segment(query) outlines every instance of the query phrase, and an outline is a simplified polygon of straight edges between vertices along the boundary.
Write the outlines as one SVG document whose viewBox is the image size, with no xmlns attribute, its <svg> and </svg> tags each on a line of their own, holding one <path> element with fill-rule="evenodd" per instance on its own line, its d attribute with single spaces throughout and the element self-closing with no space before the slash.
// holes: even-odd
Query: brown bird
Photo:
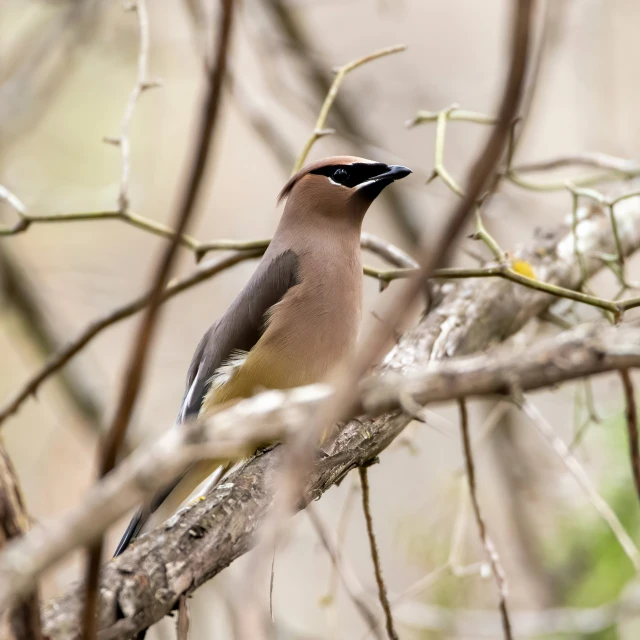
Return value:
<svg viewBox="0 0 640 640">
<path fill-rule="evenodd" d="M 187 376 L 186 390 L 177 420 L 179 424 L 191 417 L 208 415 L 263 388 L 282 389 L 314 383 L 324 379 L 338 363 L 353 353 L 361 322 L 363 277 L 360 244 L 361 225 L 369 206 L 387 185 L 410 174 L 410 169 L 350 156 L 336 156 L 310 164 L 291 177 L 280 193 L 278 201 L 288 198 L 275 235 L 253 275 L 226 312 L 205 334 L 196 348 Z M 135 514 L 114 554 L 118 556 L 139 533 L 150 515 L 171 495 L 171 502 L 181 501 L 203 480 L 214 472 L 220 478 L 226 469 L 205 462 L 196 464 Z"/>
</svg>

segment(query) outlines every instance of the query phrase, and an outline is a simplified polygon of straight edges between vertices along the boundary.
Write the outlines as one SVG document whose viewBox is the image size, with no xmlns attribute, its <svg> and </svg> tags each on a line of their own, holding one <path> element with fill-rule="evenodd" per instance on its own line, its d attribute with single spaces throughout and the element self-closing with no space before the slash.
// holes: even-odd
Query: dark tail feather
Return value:
<svg viewBox="0 0 640 640">
<path fill-rule="evenodd" d="M 150 504 L 139 508 L 131 520 L 114 553 L 114 557 L 121 555 L 136 538 L 137 538 L 149 517 L 158 509 L 183 478 L 185 474 L 181 474 L 178 478 L 162 491 L 155 495 Z"/>
<path fill-rule="evenodd" d="M 150 509 L 139 508 L 131 520 L 120 541 L 114 553 L 114 557 L 121 555 L 127 548 L 132 541 L 137 537 L 145 523 L 151 513 Z"/>
</svg>

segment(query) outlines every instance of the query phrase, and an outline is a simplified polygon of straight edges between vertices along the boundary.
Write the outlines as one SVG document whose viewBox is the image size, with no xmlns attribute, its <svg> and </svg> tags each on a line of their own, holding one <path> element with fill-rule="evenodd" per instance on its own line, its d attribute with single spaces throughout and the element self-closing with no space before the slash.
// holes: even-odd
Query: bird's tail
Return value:
<svg viewBox="0 0 640 640">
<path fill-rule="evenodd" d="M 154 516 L 153 520 L 157 521 L 156 515 L 160 516 L 163 520 L 168 518 L 204 481 L 208 479 L 206 487 L 197 494 L 206 492 L 217 485 L 231 467 L 230 464 L 216 466 L 210 461 L 204 460 L 193 464 L 180 476 L 153 497 L 149 503 L 139 508 L 131 520 L 116 549 L 114 555 L 116 557 L 123 553 L 132 542 L 138 537 L 150 518 Z"/>
</svg>

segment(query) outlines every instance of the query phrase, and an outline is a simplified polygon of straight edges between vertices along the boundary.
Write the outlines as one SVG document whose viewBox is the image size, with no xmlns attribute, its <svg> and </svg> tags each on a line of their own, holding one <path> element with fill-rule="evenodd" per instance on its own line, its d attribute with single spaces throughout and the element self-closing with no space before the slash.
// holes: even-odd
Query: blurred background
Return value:
<svg viewBox="0 0 640 640">
<path fill-rule="evenodd" d="M 275 199 L 313 127 L 334 67 L 391 44 L 407 44 L 407 50 L 361 66 L 346 78 L 327 124 L 338 132 L 315 143 L 310 160 L 342 152 L 410 166 L 416 173 L 391 188 L 371 209 L 364 227 L 411 252 L 418 238 L 433 243 L 456 197 L 438 180 L 424 186 L 433 166 L 434 126 L 405 127 L 419 109 L 440 110 L 456 102 L 464 108 L 494 115 L 504 77 L 510 1 L 502 0 L 242 0 L 236 20 L 229 81 L 205 189 L 191 233 L 201 240 L 267 238 L 280 218 Z M 102 139 L 119 135 L 126 100 L 135 82 L 139 43 L 137 17 L 119 2 L 74 2 L 59 0 L 1 0 L 0 5 L 0 183 L 17 195 L 32 214 L 117 210 L 121 163 L 120 150 Z M 531 613 L 531 637 L 613 640 L 640 637 L 640 598 L 631 563 L 573 479 L 527 421 L 507 405 L 488 401 L 472 405 L 473 431 L 494 427 L 476 454 L 480 499 L 508 578 L 511 610 Z M 4 404 L 54 349 L 75 337 L 87 324 L 144 291 L 164 241 L 116 220 L 34 225 L 26 233 L 0 241 L 0 404 Z M 552 0 L 538 5 L 533 56 L 537 82 L 528 92 L 528 118 L 516 154 L 517 163 L 594 150 L 635 160 L 640 142 L 639 3 L 634 0 Z M 461 454 L 456 412 L 449 407 L 432 407 L 428 425 L 415 426 L 370 470 L 373 512 L 387 585 L 395 595 L 447 562 L 453 539 L 459 540 L 457 563 L 467 566 L 484 559 L 460 476 Z M 97 436 L 110 419 L 137 317 L 107 329 L 3 425 L 3 440 L 16 467 L 32 518 L 43 523 L 77 504 L 95 478 Z M 159 222 L 170 222 L 185 172 L 202 86 L 201 34 L 216 21 L 217 2 L 147 0 L 150 27 L 149 76 L 163 85 L 140 96 L 131 125 L 130 210 Z M 226 308 L 255 266 L 248 261 L 182 294 L 163 307 L 159 334 L 129 435 L 131 446 L 152 439 L 172 424 L 182 395 L 187 367 L 200 336 Z M 637 500 L 630 475 L 618 378 L 604 377 L 589 387 L 581 383 L 534 396 L 534 402 L 568 443 L 580 432 L 576 453 L 635 541 L 640 537 Z M 340 588 L 332 589 L 330 561 L 303 513 L 299 514 L 288 546 L 277 555 L 273 611 L 280 638 L 361 638 L 364 631 L 359 615 Z M 466 578 L 437 573 L 430 587 L 408 598 L 396 618 L 402 638 L 500 638 L 493 581 L 473 570 Z M 552 229 L 571 212 L 568 192 L 538 193 L 506 185 L 489 204 L 484 221 L 506 251 L 529 241 L 535 228 Z M 330 528 L 344 531 L 343 551 L 365 588 L 376 593 L 355 477 L 324 495 L 317 508 Z M 196 593 L 191 602 L 193 640 L 230 637 L 224 594 L 228 578 L 252 561 L 251 553 Z M 488 129 L 478 124 L 450 123 L 445 156 L 448 169 L 461 183 Z M 43 599 L 60 592 L 80 575 L 80 557 L 74 556 L 49 573 L 42 586 Z M 371 309 L 381 296 L 376 281 L 366 282 L 366 309 Z M 565 633 L 537 634 L 541 628 L 565 615 Z M 172 621 L 163 621 L 147 637 L 173 638 Z M 177 272 L 186 274 L 195 266 L 192 253 L 183 250 Z M 611 278 L 601 277 L 593 287 L 610 297 L 616 292 Z M 16 217 L 10 207 L 0 204 L 0 224 L 12 225 Z M 109 550 L 120 537 L 125 520 L 110 531 Z M 465 239 L 463 247 L 484 254 L 478 243 Z M 578 170 L 564 168 L 558 177 L 579 176 Z"/>
</svg>

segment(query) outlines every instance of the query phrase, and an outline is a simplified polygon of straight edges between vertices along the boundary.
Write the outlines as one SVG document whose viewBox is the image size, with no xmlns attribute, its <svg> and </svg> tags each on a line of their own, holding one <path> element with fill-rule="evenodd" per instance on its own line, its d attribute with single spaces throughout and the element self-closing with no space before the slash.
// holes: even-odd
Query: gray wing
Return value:
<svg viewBox="0 0 640 640">
<path fill-rule="evenodd" d="M 262 263 L 226 312 L 204 335 L 197 347 L 188 371 L 186 388 L 177 421 L 182 422 L 187 418 L 198 414 L 203 400 L 208 390 L 212 376 L 234 351 L 250 351 L 260 338 L 265 329 L 265 317 L 270 308 L 281 300 L 290 288 L 299 283 L 298 266 L 298 257 L 293 251 L 287 250 L 266 263 Z"/>
<path fill-rule="evenodd" d="M 267 261 L 263 260 L 256 271 L 224 315 L 204 334 L 197 347 L 188 371 L 186 390 L 178 417 L 179 424 L 191 416 L 197 416 L 213 375 L 229 356 L 236 350 L 250 351 L 265 330 L 265 316 L 270 308 L 282 299 L 289 289 L 299 283 L 297 255 L 290 249 Z M 118 545 L 114 555 L 119 556 L 139 534 L 148 518 L 164 501 L 182 479 L 183 474 L 168 485 L 135 513 Z"/>
</svg>

